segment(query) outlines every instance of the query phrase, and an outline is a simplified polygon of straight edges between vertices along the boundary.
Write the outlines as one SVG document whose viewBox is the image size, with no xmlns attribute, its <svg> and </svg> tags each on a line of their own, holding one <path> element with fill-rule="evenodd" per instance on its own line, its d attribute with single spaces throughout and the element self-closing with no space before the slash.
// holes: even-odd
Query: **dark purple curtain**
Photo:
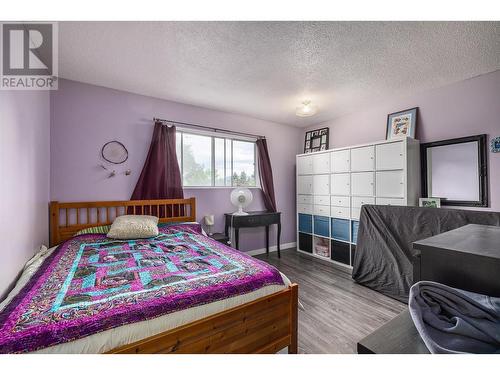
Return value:
<svg viewBox="0 0 500 375">
<path fill-rule="evenodd" d="M 152 140 L 146 160 L 139 178 L 131 198 L 133 200 L 158 199 L 179 198 L 183 198 L 183 192 L 181 175 L 176 153 L 176 130 L 175 126 L 170 127 L 162 124 L 161 122 L 155 122 Z"/>
<path fill-rule="evenodd" d="M 276 212 L 277 210 L 274 190 L 273 177 L 270 159 L 266 139 L 262 138 L 256 141 L 258 152 L 258 158 L 259 174 L 262 192 L 263 192 L 264 202 L 267 209 L 272 212 Z"/>
</svg>

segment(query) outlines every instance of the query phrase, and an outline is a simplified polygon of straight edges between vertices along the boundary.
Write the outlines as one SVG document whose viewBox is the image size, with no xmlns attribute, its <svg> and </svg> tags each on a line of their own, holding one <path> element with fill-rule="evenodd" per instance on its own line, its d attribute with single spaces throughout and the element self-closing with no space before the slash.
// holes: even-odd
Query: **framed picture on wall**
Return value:
<svg viewBox="0 0 500 375">
<path fill-rule="evenodd" d="M 409 109 L 389 114 L 387 118 L 387 122 L 386 139 L 389 140 L 391 139 L 408 137 L 415 138 L 415 131 L 417 119 L 417 115 L 418 107 Z"/>
<path fill-rule="evenodd" d="M 321 128 L 323 129 L 314 130 L 306 132 L 305 137 L 304 149 L 304 153 L 308 153 L 313 152 L 327 150 L 329 143 L 329 128 Z"/>
<path fill-rule="evenodd" d="M 496 153 L 500 153 L 500 137 L 496 137 L 491 140 L 491 152 Z"/>
</svg>

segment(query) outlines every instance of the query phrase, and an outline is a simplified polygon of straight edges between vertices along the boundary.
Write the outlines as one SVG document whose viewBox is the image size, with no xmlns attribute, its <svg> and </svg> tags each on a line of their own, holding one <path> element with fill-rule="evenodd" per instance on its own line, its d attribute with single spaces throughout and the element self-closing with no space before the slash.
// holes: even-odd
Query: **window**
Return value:
<svg viewBox="0 0 500 375">
<path fill-rule="evenodd" d="M 256 147 L 255 142 L 245 140 L 187 132 L 178 130 L 176 137 L 177 156 L 183 181 L 183 187 L 194 187 L 215 186 L 219 187 L 230 186 L 237 186 L 256 187 Z"/>
</svg>

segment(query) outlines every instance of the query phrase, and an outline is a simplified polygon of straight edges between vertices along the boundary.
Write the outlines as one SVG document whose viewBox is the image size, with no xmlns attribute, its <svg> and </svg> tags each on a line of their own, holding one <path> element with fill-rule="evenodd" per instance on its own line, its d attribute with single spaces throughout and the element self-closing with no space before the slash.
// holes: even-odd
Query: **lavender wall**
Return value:
<svg viewBox="0 0 500 375">
<path fill-rule="evenodd" d="M 306 129 L 309 130 L 325 126 L 330 127 L 330 148 L 339 147 L 370 142 L 385 139 L 385 135 L 387 114 L 408 108 L 419 107 L 419 116 L 416 132 L 416 138 L 423 142 L 427 142 L 480 134 L 488 134 L 488 142 L 493 137 L 500 136 L 500 70 L 491 73 L 433 90 L 416 94 L 409 97 L 394 99 L 384 98 L 376 100 L 376 104 L 366 108 L 361 108 L 358 112 Z M 500 154 L 494 154 L 488 151 L 489 165 L 490 210 L 500 211 Z M 304 133 L 299 144 L 303 145 Z"/>
<path fill-rule="evenodd" d="M 300 150 L 296 142 L 302 133 L 300 129 L 247 117 L 158 99 L 61 79 L 58 91 L 51 92 L 51 200 L 64 201 L 129 199 L 143 165 L 149 145 L 153 128 L 151 120 L 153 116 L 171 119 L 177 121 L 202 124 L 226 129 L 265 135 L 267 139 L 273 168 L 278 209 L 282 212 L 282 243 L 295 242 L 295 156 Z M 185 189 L 185 197 L 195 196 L 197 200 L 197 216 L 200 221 L 205 214 L 212 213 L 216 215 L 216 231 L 223 231 L 223 213 L 235 211 L 229 200 L 230 188 L 206 189 Z M 114 139 L 122 141 L 129 149 L 129 160 L 123 165 L 117 167 L 117 171 L 132 169 L 132 176 L 119 175 L 111 179 L 106 178 L 107 174 L 99 167 L 101 146 L 106 142 Z M 240 244 L 242 250 L 260 249 L 265 246 L 264 230 L 260 228 L 242 230 Z M 260 190 L 254 189 L 254 200 L 248 210 L 264 209 Z M 274 228 L 271 234 L 272 244 L 276 243 Z"/>
<path fill-rule="evenodd" d="M 0 91 L 0 212 L 1 212 L 0 235 L 2 242 L 0 249 L 0 298 L 4 295 L 24 264 L 42 244 L 48 244 L 48 214 L 50 153 L 49 142 L 50 133 L 49 116 L 49 93 L 40 91 Z"/>
</svg>

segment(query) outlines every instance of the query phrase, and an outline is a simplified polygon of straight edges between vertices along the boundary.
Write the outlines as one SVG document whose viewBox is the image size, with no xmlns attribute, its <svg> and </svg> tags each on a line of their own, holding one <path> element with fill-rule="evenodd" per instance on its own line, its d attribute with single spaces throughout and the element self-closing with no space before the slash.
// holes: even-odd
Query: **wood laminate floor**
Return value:
<svg viewBox="0 0 500 375">
<path fill-rule="evenodd" d="M 312 257 L 298 253 L 294 248 L 281 251 L 281 259 L 277 258 L 277 253 L 273 252 L 269 256 L 261 255 L 256 257 L 275 266 L 291 280 L 299 285 L 299 301 L 303 305 L 303 309 L 299 307 L 299 353 L 310 353 L 314 354 L 327 353 L 356 353 L 356 345 L 358 341 L 393 318 L 405 309 L 406 305 L 372 290 L 355 283 L 348 272 L 339 267 Z"/>
</svg>

